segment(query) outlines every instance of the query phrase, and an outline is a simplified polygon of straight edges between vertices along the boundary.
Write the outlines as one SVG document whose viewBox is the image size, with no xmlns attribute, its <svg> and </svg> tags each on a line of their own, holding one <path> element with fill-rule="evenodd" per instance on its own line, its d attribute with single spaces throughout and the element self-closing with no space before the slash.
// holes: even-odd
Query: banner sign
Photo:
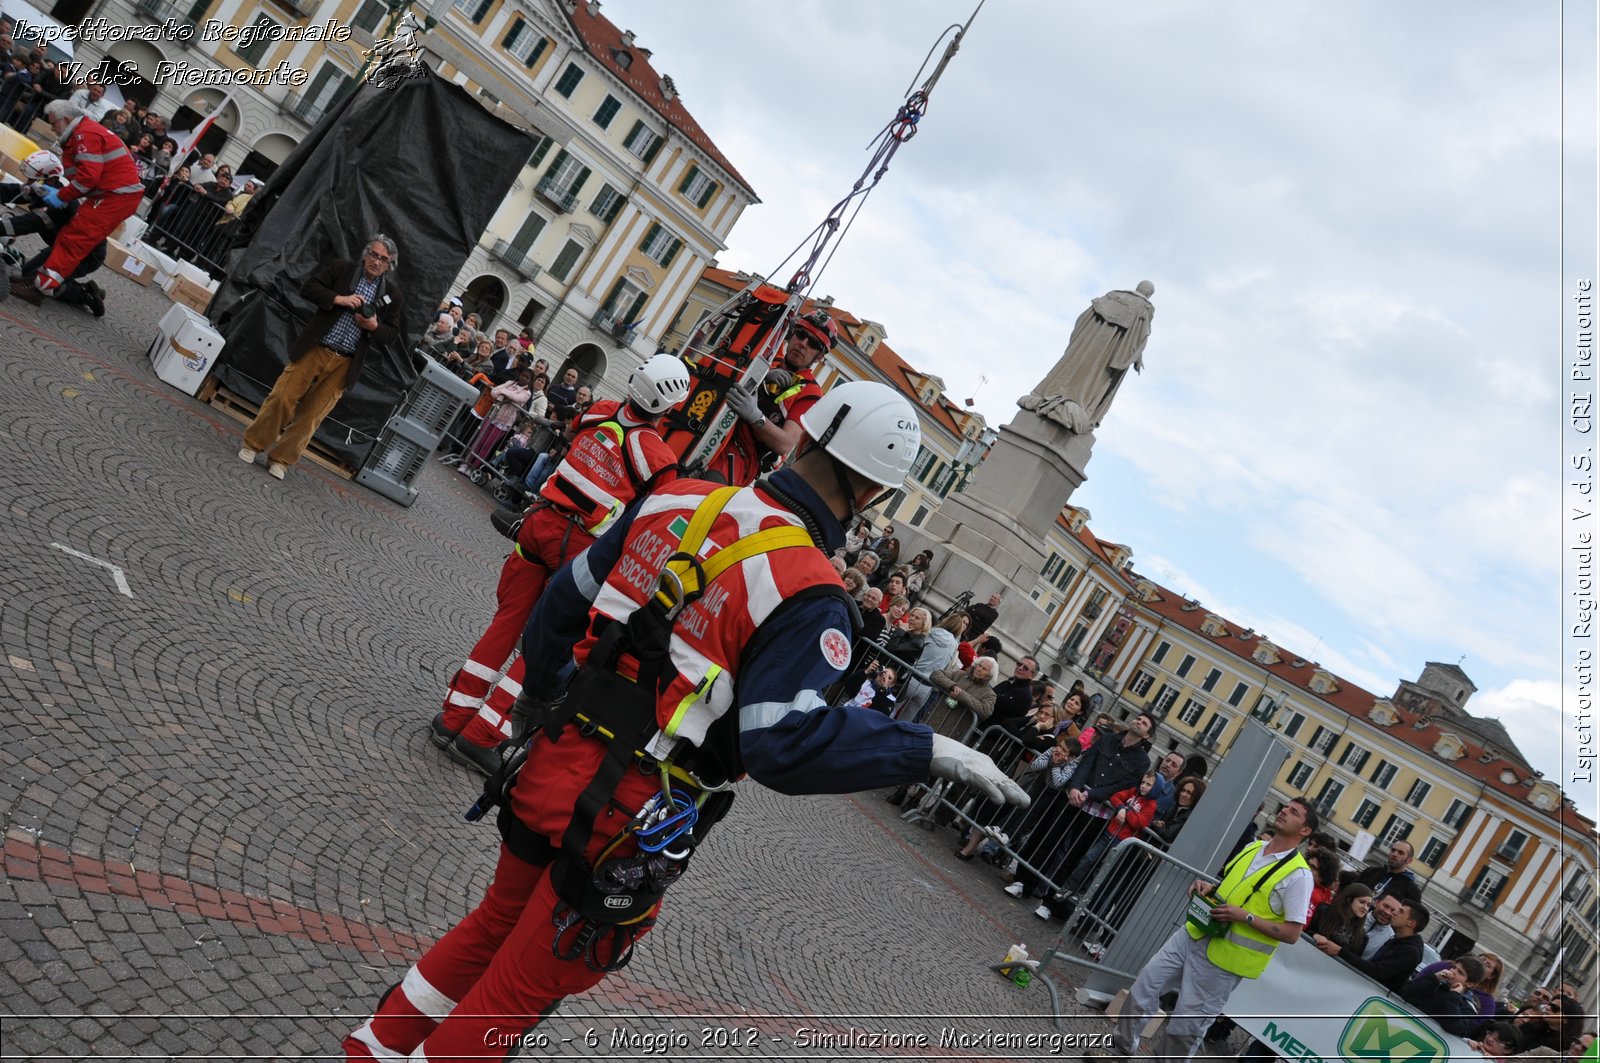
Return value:
<svg viewBox="0 0 1600 1063">
<path fill-rule="evenodd" d="M 1382 986 L 1315 948 L 1307 938 L 1297 944 L 1279 946 L 1261 978 L 1243 980 L 1229 997 L 1226 1013 L 1242 1028 L 1284 1058 L 1310 1063 L 1342 1061 L 1349 1063 L 1445 1063 L 1450 1060 L 1481 1060 L 1485 1057 L 1384 991 Z"/>
</svg>

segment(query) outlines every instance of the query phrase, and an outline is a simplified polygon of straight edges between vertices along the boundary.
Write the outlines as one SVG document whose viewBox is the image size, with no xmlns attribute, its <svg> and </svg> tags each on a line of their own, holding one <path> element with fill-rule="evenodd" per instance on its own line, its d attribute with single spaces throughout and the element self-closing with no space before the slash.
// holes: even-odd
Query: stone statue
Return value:
<svg viewBox="0 0 1600 1063">
<path fill-rule="evenodd" d="M 1150 335 L 1153 307 L 1149 299 L 1155 287 L 1148 280 L 1140 282 L 1134 291 L 1115 290 L 1095 299 L 1077 320 L 1063 356 L 1030 395 L 1018 399 L 1019 406 L 1060 423 L 1074 433 L 1085 434 L 1101 422 L 1129 366 L 1142 371 L 1142 353 Z"/>
</svg>

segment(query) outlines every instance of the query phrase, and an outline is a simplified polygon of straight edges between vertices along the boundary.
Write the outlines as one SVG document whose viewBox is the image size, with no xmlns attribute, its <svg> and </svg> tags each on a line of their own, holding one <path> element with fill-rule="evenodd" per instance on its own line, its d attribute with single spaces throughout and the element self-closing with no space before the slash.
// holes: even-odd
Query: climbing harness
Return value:
<svg viewBox="0 0 1600 1063">
<path fill-rule="evenodd" d="M 598 637 L 563 699 L 530 704 L 530 725 L 552 743 L 573 723 L 581 736 L 602 741 L 606 748 L 601 764 L 579 795 L 559 846 L 528 828 L 511 810 L 510 791 L 539 733 L 526 742 L 502 747 L 502 761 L 465 817 L 476 822 L 498 805 L 500 833 L 513 854 L 535 866 L 548 866 L 559 901 L 553 916 L 552 954 L 567 962 L 581 958 L 592 970 L 611 972 L 629 963 L 636 938 L 651 926 L 665 890 L 684 873 L 696 848 L 732 805 L 731 782 L 740 775 L 735 739 L 698 745 L 676 742 L 683 752 L 660 757 L 651 754 L 659 738 L 673 740 L 684 716 L 721 673 L 715 667 L 663 724 L 658 723 L 657 696 L 675 677 L 670 658 L 671 636 L 677 620 L 721 574 L 752 557 L 784 549 L 817 545 L 811 530 L 787 524 L 754 531 L 702 557 L 712 525 L 741 488 L 727 487 L 712 491 L 696 507 L 660 573 L 654 591 L 622 621 L 596 616 L 591 629 Z M 608 809 L 626 811 L 612 799 L 629 767 L 659 780 L 660 788 L 604 843 L 592 864 L 586 857 L 593 831 Z"/>
</svg>

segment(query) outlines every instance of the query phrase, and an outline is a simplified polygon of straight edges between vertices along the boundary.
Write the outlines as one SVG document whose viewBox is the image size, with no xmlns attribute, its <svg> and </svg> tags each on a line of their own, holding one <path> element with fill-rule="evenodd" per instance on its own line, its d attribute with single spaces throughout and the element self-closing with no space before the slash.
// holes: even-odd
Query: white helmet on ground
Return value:
<svg viewBox="0 0 1600 1063">
<path fill-rule="evenodd" d="M 920 448 L 920 425 L 914 409 L 905 397 L 887 385 L 872 381 L 852 381 L 835 386 L 800 416 L 799 423 L 808 436 L 840 464 L 873 482 L 893 489 L 903 482 Z"/>
<path fill-rule="evenodd" d="M 629 380 L 628 393 L 631 403 L 645 413 L 652 415 L 662 414 L 682 402 L 690 391 L 690 378 L 684 362 L 676 356 L 664 353 L 655 355 L 635 369 Z"/>
<path fill-rule="evenodd" d="M 59 157 L 53 152 L 41 150 L 32 153 L 23 160 L 20 167 L 23 177 L 30 181 L 49 180 L 59 178 L 63 172 L 63 165 Z"/>
</svg>

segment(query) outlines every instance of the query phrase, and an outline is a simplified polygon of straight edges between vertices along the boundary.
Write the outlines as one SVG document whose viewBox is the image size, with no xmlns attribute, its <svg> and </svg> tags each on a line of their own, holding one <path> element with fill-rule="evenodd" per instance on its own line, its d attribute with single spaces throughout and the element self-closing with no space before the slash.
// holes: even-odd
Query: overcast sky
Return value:
<svg viewBox="0 0 1600 1063">
<path fill-rule="evenodd" d="M 1132 546 L 1136 569 L 1380 695 L 1433 660 L 1458 662 L 1480 688 L 1468 708 L 1504 721 L 1534 765 L 1566 785 L 1560 742 L 1574 730 L 1560 707 L 1560 532 L 1559 35 L 1556 4 L 1087 2 L 988 0 L 935 92 L 919 135 L 903 148 L 815 290 L 882 324 L 899 353 L 1000 424 L 1060 355 L 1074 320 L 1095 295 L 1152 280 L 1156 312 L 1143 375 L 1124 383 L 1073 503 L 1090 508 L 1097 535 Z M 769 273 L 862 172 L 868 140 L 888 121 L 941 28 L 969 17 L 975 0 L 813 0 L 760 6 L 728 0 L 605 0 L 604 13 L 650 48 L 692 112 L 763 198 L 735 227 L 721 266 Z M 1592 130 L 1579 130 L 1567 151 L 1592 160 Z M 1595 815 L 1594 788 L 1566 786 L 1585 813 Z"/>
</svg>

